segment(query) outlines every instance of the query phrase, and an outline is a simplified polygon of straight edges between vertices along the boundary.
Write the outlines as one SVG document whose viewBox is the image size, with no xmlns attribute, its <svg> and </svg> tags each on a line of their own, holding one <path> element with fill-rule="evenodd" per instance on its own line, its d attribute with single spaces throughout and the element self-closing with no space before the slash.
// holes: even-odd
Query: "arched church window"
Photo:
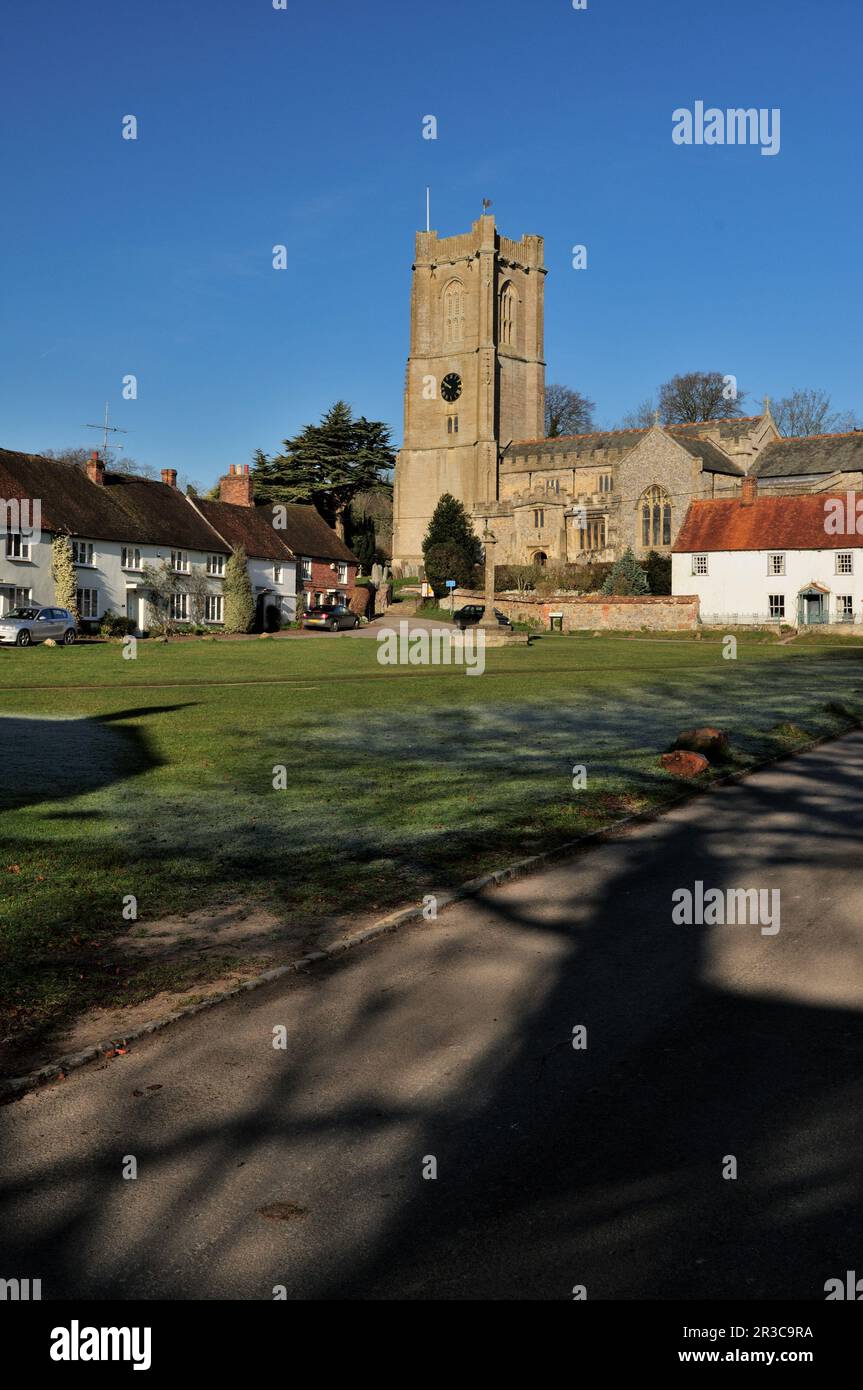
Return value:
<svg viewBox="0 0 863 1390">
<path fill-rule="evenodd" d="M 656 484 L 644 492 L 641 499 L 642 533 L 642 543 L 644 547 L 666 546 L 671 544 L 671 507 L 668 495 Z"/>
<path fill-rule="evenodd" d="M 447 344 L 456 344 L 462 342 L 464 338 L 464 328 L 466 293 L 460 282 L 454 281 L 447 286 L 444 295 L 444 339 Z"/>
<path fill-rule="evenodd" d="M 514 288 L 511 282 L 507 282 L 500 291 L 499 304 L 499 330 L 500 344 L 512 346 L 515 340 L 515 325 L 516 297 Z"/>
</svg>

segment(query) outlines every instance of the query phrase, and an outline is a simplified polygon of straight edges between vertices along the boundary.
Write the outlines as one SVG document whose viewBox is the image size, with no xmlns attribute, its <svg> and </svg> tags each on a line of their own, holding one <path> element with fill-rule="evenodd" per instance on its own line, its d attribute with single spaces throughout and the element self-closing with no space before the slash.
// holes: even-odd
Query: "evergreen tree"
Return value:
<svg viewBox="0 0 863 1390">
<path fill-rule="evenodd" d="M 283 453 L 271 458 L 258 449 L 253 457 L 251 470 L 257 498 L 262 501 L 282 504 L 296 502 L 313 504 L 344 540 L 346 514 L 352 500 L 360 492 L 392 487 L 387 472 L 395 463 L 389 428 L 383 423 L 354 417 L 350 405 L 338 400 L 316 425 L 309 424 L 297 435 L 283 442 Z"/>
<path fill-rule="evenodd" d="M 601 591 L 604 595 L 619 596 L 642 595 L 650 592 L 648 581 L 644 571 L 637 561 L 631 548 L 627 548 L 622 555 L 614 564 L 610 573 L 602 585 Z"/>
<path fill-rule="evenodd" d="M 367 517 L 359 521 L 352 520 L 350 536 L 348 542 L 351 549 L 357 557 L 362 571 L 368 573 L 375 561 L 377 548 L 374 522 L 372 518 Z"/>
<path fill-rule="evenodd" d="M 73 557 L 71 541 L 67 534 L 56 534 L 52 542 L 51 562 L 56 604 L 70 611 L 78 622 L 77 597 L 77 578 Z"/>
<path fill-rule="evenodd" d="M 451 543 L 463 552 L 465 564 L 471 568 L 480 564 L 483 558 L 481 542 L 475 533 L 469 516 L 463 504 L 447 492 L 440 497 L 431 518 L 422 546 L 424 559 L 428 564 L 428 553 L 433 547 Z"/>
<path fill-rule="evenodd" d="M 642 563 L 647 578 L 649 593 L 656 595 L 671 595 L 672 565 L 671 556 L 662 554 L 652 549 Z"/>
<path fill-rule="evenodd" d="M 424 555 L 426 577 L 431 584 L 435 595 L 441 595 L 447 592 L 446 579 L 454 579 L 458 587 L 474 587 L 477 580 L 477 566 L 470 558 L 463 547 L 454 541 L 443 541 L 428 548 Z"/>
<path fill-rule="evenodd" d="M 246 633 L 251 630 L 255 616 L 255 604 L 247 566 L 247 559 L 244 547 L 238 546 L 232 552 L 226 564 L 223 584 L 224 602 L 224 632 L 229 633 Z"/>
</svg>

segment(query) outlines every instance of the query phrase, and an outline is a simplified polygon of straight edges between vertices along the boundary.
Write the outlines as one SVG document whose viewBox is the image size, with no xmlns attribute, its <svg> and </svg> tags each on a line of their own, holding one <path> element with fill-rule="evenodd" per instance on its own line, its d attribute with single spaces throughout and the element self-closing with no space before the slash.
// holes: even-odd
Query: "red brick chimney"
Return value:
<svg viewBox="0 0 863 1390">
<path fill-rule="evenodd" d="M 177 484 L 177 473 L 176 469 L 166 468 L 161 469 L 161 478 L 163 483 L 169 486 L 176 488 Z"/>
<path fill-rule="evenodd" d="M 747 476 L 742 479 L 741 496 L 741 504 L 745 506 L 751 506 L 756 500 L 758 486 L 757 477 L 753 476 Z"/>
<path fill-rule="evenodd" d="M 98 451 L 93 451 L 90 457 L 87 461 L 86 468 L 87 475 L 90 481 L 103 487 L 104 483 L 105 464 L 99 456 Z"/>
<path fill-rule="evenodd" d="M 220 479 L 220 500 L 226 503 L 248 507 L 254 506 L 253 482 L 250 473 L 250 469 L 247 463 L 242 470 L 232 464 L 229 469 L 229 474 Z"/>
</svg>

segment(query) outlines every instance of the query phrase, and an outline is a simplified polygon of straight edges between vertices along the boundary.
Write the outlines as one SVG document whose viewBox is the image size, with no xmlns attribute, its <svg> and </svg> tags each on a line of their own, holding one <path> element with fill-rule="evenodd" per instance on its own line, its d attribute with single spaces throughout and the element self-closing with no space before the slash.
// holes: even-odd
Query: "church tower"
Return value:
<svg viewBox="0 0 863 1390">
<path fill-rule="evenodd" d="M 516 242 L 497 233 L 493 215 L 482 215 L 468 233 L 442 238 L 434 231 L 417 233 L 411 297 L 410 349 L 406 375 L 403 448 L 399 452 L 395 474 L 393 562 L 411 570 L 422 557 L 421 544 L 439 496 L 449 491 L 469 509 L 497 500 L 499 452 L 513 439 L 536 439 L 544 437 L 543 299 L 544 295 L 543 237 L 528 235 Z"/>
</svg>

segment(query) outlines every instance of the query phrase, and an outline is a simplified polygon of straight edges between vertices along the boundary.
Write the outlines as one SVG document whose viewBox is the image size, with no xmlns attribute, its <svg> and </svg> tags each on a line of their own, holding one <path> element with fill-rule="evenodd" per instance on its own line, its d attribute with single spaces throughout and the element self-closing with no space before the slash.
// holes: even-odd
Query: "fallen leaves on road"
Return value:
<svg viewBox="0 0 863 1390">
<path fill-rule="evenodd" d="M 286 1221 L 298 1218 L 307 1214 L 307 1209 L 294 1203 L 285 1201 L 278 1201 L 258 1208 L 257 1212 L 268 1219 L 273 1220 Z"/>
</svg>

